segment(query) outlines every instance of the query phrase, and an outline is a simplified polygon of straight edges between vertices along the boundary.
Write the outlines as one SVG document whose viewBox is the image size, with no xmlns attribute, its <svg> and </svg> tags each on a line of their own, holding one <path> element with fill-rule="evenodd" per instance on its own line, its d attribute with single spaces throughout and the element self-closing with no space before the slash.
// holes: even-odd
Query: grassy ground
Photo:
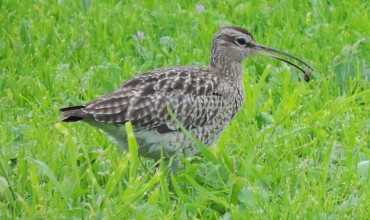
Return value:
<svg viewBox="0 0 370 220">
<path fill-rule="evenodd" d="M 82 218 L 103 219 L 125 218 L 144 219 L 246 219 L 368 219 L 370 204 L 369 162 L 370 158 L 370 68 L 369 64 L 370 8 L 368 1 L 297 1 L 293 0 L 271 1 L 252 0 L 248 1 L 143 1 L 51 0 L 0 0 L 0 218 L 47 219 L 78 219 Z M 254 35 L 258 42 L 288 51 L 310 62 L 316 69 L 314 82 L 306 83 L 299 79 L 299 74 L 285 65 L 262 57 L 254 57 L 245 62 L 245 83 L 247 98 L 242 111 L 224 133 L 210 156 L 187 164 L 185 168 L 174 175 L 167 174 L 164 163 L 157 169 L 153 168 L 153 162 L 143 159 L 147 169 L 140 165 L 134 151 L 123 154 L 100 132 L 83 124 L 60 124 L 58 109 L 67 105 L 82 103 L 114 89 L 137 72 L 164 66 L 191 64 L 208 64 L 211 38 L 221 24 L 232 24 L 248 28 Z"/>
</svg>

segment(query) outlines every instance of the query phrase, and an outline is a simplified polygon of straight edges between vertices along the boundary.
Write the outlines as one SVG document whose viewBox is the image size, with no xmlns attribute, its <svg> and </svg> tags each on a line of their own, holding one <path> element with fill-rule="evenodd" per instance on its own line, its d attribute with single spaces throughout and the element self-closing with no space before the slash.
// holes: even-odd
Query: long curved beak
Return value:
<svg viewBox="0 0 370 220">
<path fill-rule="evenodd" d="M 305 62 L 302 60 L 290 54 L 280 50 L 272 48 L 257 44 L 252 44 L 253 48 L 258 52 L 262 53 L 273 58 L 284 62 L 288 64 L 293 66 L 299 70 L 304 74 L 304 79 L 305 81 L 309 81 L 311 79 L 312 75 L 313 68 Z"/>
</svg>

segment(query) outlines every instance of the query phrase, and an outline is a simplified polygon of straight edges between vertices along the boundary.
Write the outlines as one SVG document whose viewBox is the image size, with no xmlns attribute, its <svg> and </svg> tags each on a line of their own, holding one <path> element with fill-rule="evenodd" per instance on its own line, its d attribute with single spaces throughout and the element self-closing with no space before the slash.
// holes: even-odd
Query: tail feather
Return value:
<svg viewBox="0 0 370 220">
<path fill-rule="evenodd" d="M 86 113 L 83 111 L 81 110 L 86 107 L 84 106 L 74 106 L 70 107 L 62 108 L 60 110 L 62 114 L 62 121 L 65 122 L 73 122 L 82 120 L 86 117 Z"/>
</svg>

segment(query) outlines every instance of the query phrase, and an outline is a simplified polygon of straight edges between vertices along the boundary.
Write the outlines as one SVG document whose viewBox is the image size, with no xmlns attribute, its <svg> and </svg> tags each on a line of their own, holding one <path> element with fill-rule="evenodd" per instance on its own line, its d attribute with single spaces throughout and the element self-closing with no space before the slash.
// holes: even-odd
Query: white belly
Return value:
<svg viewBox="0 0 370 220">
<path fill-rule="evenodd" d="M 159 133 L 155 130 L 135 130 L 134 133 L 139 145 L 139 152 L 142 156 L 155 159 L 159 159 L 162 154 L 166 157 L 176 154 L 184 154 L 188 156 L 194 155 L 198 153 L 198 149 L 194 143 L 194 139 L 187 137 L 184 133 L 180 132 Z M 123 150 L 128 150 L 127 136 L 125 127 L 124 125 L 102 124 L 93 122 L 89 122 L 89 124 L 99 128 L 106 132 L 120 147 Z M 217 139 L 225 126 L 220 124 L 218 127 L 212 126 L 199 127 L 191 131 L 194 135 L 196 137 L 205 144 L 210 145 Z"/>
<path fill-rule="evenodd" d="M 173 132 L 161 134 L 154 130 L 135 130 L 134 133 L 138 143 L 139 147 L 139 151 L 140 155 L 151 158 L 156 159 L 160 159 L 162 152 L 164 156 L 170 156 L 182 152 L 188 154 L 193 154 L 196 152 L 189 152 L 195 150 L 192 150 L 192 143 L 183 133 L 179 132 Z M 111 139 L 119 145 L 122 150 L 128 150 L 127 136 L 125 126 L 123 125 L 118 126 L 116 125 L 106 124 L 88 123 L 101 129 L 111 137 Z"/>
</svg>

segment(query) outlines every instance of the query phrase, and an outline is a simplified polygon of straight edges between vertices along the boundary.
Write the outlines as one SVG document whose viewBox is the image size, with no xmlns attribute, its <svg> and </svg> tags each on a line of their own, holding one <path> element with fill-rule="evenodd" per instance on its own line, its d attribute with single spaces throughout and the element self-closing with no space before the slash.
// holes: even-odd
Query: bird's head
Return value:
<svg viewBox="0 0 370 220">
<path fill-rule="evenodd" d="M 310 81 L 311 72 L 314 69 L 302 60 L 286 52 L 276 49 L 258 44 L 256 42 L 254 38 L 249 31 L 239 27 L 226 26 L 221 28 L 219 32 L 215 35 L 213 43 L 212 59 L 211 63 L 214 64 L 221 64 L 221 65 L 225 62 L 241 62 L 247 57 L 254 54 L 263 54 L 284 62 L 295 67 L 303 72 L 305 81 Z"/>
</svg>

